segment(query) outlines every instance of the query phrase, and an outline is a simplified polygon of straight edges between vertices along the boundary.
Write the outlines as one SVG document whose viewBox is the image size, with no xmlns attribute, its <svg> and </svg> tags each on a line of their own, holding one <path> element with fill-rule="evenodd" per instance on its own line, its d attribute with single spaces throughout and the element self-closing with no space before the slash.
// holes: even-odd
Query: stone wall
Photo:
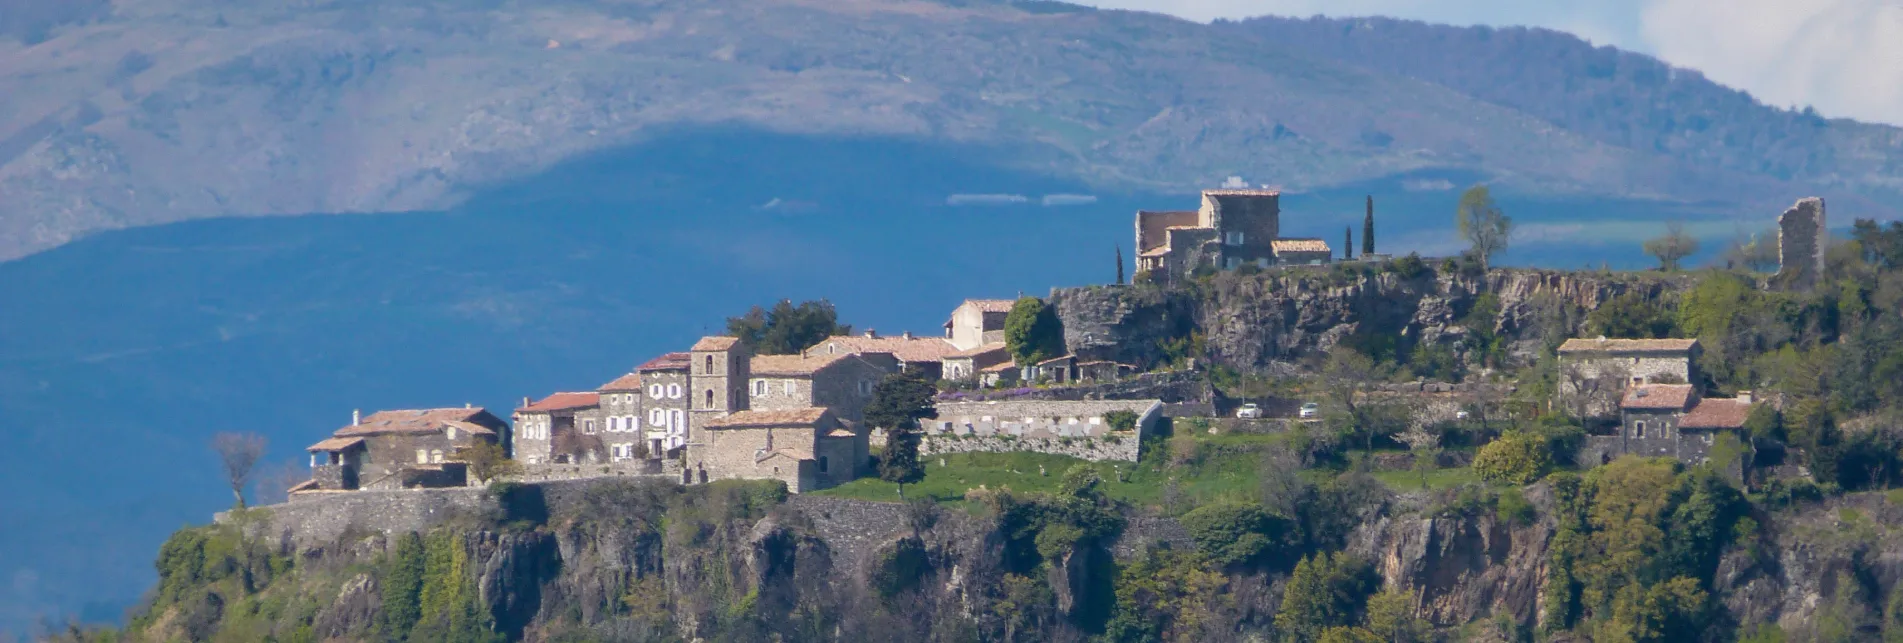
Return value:
<svg viewBox="0 0 1903 643">
<path fill-rule="evenodd" d="M 1205 378 L 1199 373 L 1188 371 L 1166 371 L 1139 374 L 1111 382 L 1042 388 L 1028 387 L 973 391 L 957 391 L 941 394 L 938 399 L 942 402 L 1003 400 L 1054 400 L 1058 401 L 1103 400 L 1158 399 L 1168 404 L 1189 403 L 1206 403 L 1211 401 L 1211 390 Z M 1084 338 L 1080 337 L 1074 341 L 1083 342 Z"/>
<path fill-rule="evenodd" d="M 1789 287 L 1806 288 L 1812 287 L 1823 273 L 1827 243 L 1827 225 L 1824 199 L 1811 197 L 1799 201 L 1778 218 L 1780 267 L 1777 278 L 1780 283 Z"/>
<path fill-rule="evenodd" d="M 1096 437 L 1033 438 L 1005 435 L 983 436 L 962 436 L 939 434 L 922 435 L 919 451 L 921 457 L 953 453 L 980 452 L 1029 452 L 1068 456 L 1091 461 L 1116 461 L 1137 462 L 1140 456 L 1140 440 L 1133 434 Z"/>
<path fill-rule="evenodd" d="M 584 464 L 561 464 L 545 463 L 521 465 L 522 471 L 520 475 L 510 477 L 511 481 L 530 482 L 540 482 L 605 477 L 664 476 L 662 460 L 628 460 L 619 462 Z"/>
</svg>

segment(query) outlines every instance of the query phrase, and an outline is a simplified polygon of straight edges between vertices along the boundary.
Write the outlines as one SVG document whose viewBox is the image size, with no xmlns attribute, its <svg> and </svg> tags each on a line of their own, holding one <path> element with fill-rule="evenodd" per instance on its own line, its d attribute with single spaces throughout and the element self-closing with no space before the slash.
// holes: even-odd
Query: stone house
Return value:
<svg viewBox="0 0 1903 643">
<path fill-rule="evenodd" d="M 945 324 L 946 338 L 958 351 L 970 351 L 991 344 L 1004 344 L 1003 331 L 1005 320 L 1015 304 L 1015 300 L 995 299 L 979 300 L 967 299 L 955 309 Z"/>
<path fill-rule="evenodd" d="M 687 352 L 669 352 L 637 366 L 636 371 L 644 388 L 638 397 L 641 411 L 645 414 L 644 437 L 650 443 L 650 452 L 659 456 L 665 454 L 675 454 L 687 444 L 690 379 L 689 363 L 692 356 Z"/>
<path fill-rule="evenodd" d="M 770 411 L 827 408 L 839 419 L 854 423 L 862 420 L 864 407 L 871 401 L 874 388 L 879 381 L 900 368 L 897 358 L 885 353 L 806 355 L 779 355 L 753 356 L 750 361 L 750 378 L 748 386 L 749 409 Z"/>
<path fill-rule="evenodd" d="M 940 402 L 936 407 L 938 418 L 923 422 L 926 433 L 959 436 L 982 436 L 1004 435 L 1033 438 L 1069 438 L 1104 437 L 1114 433 L 1105 416 L 1116 411 L 1127 411 L 1136 414 L 1135 438 L 1139 439 L 1155 433 L 1163 419 L 1161 400 L 1087 400 L 1081 401 L 1021 400 L 961 402 Z"/>
<path fill-rule="evenodd" d="M 1609 422 L 1619 414 L 1619 399 L 1630 387 L 1648 384 L 1698 384 L 1703 380 L 1696 364 L 1702 350 L 1696 339 L 1611 339 L 1601 337 L 1592 339 L 1575 338 L 1567 340 L 1557 350 L 1559 373 L 1559 394 L 1584 420 Z"/>
<path fill-rule="evenodd" d="M 1743 429 L 1755 401 L 1747 391 L 1734 398 L 1702 398 L 1693 384 L 1640 384 L 1629 389 L 1621 401 L 1620 428 L 1617 436 L 1591 436 L 1580 459 L 1582 467 L 1602 464 L 1623 455 L 1673 458 L 1690 465 L 1709 463 L 1718 435 L 1730 434 L 1742 450 L 1728 466 L 1730 474 L 1741 476 L 1750 458 L 1750 442 Z"/>
<path fill-rule="evenodd" d="M 515 410 L 514 418 L 517 429 L 513 450 L 515 458 L 529 464 L 555 463 L 570 464 L 601 462 L 607 459 L 606 449 L 598 434 L 600 429 L 600 393 L 591 391 L 557 393 L 531 403 L 526 397 L 522 407 Z"/>
<path fill-rule="evenodd" d="M 1153 281 L 1188 275 L 1202 265 L 1231 271 L 1247 264 L 1263 267 L 1328 261 L 1331 253 L 1320 239 L 1292 239 L 1278 248 L 1276 241 L 1283 239 L 1279 223 L 1279 192 L 1272 190 L 1244 189 L 1215 189 L 1202 191 L 1200 208 L 1194 211 L 1138 211 L 1135 225 L 1138 272 L 1148 272 Z"/>
<path fill-rule="evenodd" d="M 640 425 L 643 418 L 643 381 L 639 372 L 630 372 L 597 388 L 600 401 L 599 411 L 603 440 L 606 444 L 610 461 L 619 462 L 643 457 L 656 458 L 665 451 L 663 438 L 648 438 Z"/>
<path fill-rule="evenodd" d="M 1020 379 L 1021 369 L 1010 359 L 987 367 L 980 368 L 978 372 L 978 382 L 981 386 L 990 387 L 998 387 L 1017 383 Z"/>
<path fill-rule="evenodd" d="M 1013 360 L 1003 342 L 983 344 L 975 348 L 960 351 L 946 356 L 943 361 L 943 380 L 969 380 L 977 378 L 980 372 L 995 365 L 1008 363 Z"/>
<path fill-rule="evenodd" d="M 897 336 L 882 336 L 870 328 L 861 335 L 830 337 L 802 351 L 802 355 L 809 356 L 874 353 L 888 353 L 898 360 L 901 368 L 917 367 L 924 371 L 927 377 L 934 380 L 943 378 L 943 363 L 946 358 L 961 351 L 947 338 L 931 337 L 919 337 L 907 332 Z"/>
<path fill-rule="evenodd" d="M 1057 384 L 1075 382 L 1078 378 L 1078 361 L 1075 355 L 1065 355 L 1059 357 L 1047 359 L 1036 364 L 1022 367 L 1020 376 L 1024 381 L 1039 382 L 1047 382 Z"/>
<path fill-rule="evenodd" d="M 745 391 L 750 378 L 750 357 L 748 349 L 735 338 L 726 336 L 708 336 L 700 339 L 689 351 L 689 398 L 687 443 L 692 454 L 692 446 L 701 440 L 700 431 L 707 423 L 748 408 L 749 399 Z"/>
<path fill-rule="evenodd" d="M 865 435 L 823 408 L 781 410 L 741 410 L 701 424 L 696 440 L 688 446 L 689 467 L 683 473 L 684 482 L 703 482 L 721 479 L 775 479 L 783 481 L 792 493 L 803 493 L 838 485 L 856 478 L 867 466 L 869 447 Z"/>
<path fill-rule="evenodd" d="M 312 480 L 293 488 L 293 492 L 349 490 L 363 488 L 403 488 L 421 486 L 462 486 L 467 473 L 455 459 L 457 450 L 479 443 L 508 444 L 510 433 L 509 425 L 480 407 L 410 410 L 385 410 L 365 418 L 353 412 L 353 423 L 334 432 L 332 437 L 307 447 L 311 454 Z"/>
</svg>

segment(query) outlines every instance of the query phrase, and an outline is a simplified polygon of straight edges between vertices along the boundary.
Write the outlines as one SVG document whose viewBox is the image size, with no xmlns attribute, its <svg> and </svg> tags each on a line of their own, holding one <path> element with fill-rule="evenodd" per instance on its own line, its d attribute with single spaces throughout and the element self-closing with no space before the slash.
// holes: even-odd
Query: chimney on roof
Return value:
<svg viewBox="0 0 1903 643">
<path fill-rule="evenodd" d="M 871 339 L 875 339 L 879 337 L 878 336 L 876 329 L 868 328 L 864 333 L 864 337 Z"/>
<path fill-rule="evenodd" d="M 473 404 L 466 401 L 464 409 L 473 409 Z"/>
<path fill-rule="evenodd" d="M 522 398 L 521 406 L 526 407 L 530 406 L 531 401 L 529 397 L 526 396 Z"/>
<path fill-rule="evenodd" d="M 357 425 L 361 423 L 360 409 L 353 409 L 353 415 L 352 424 L 353 426 Z"/>
<path fill-rule="evenodd" d="M 906 340 L 910 340 L 914 338 L 913 333 L 909 331 L 903 331 L 901 337 Z"/>
<path fill-rule="evenodd" d="M 1753 396 L 1752 391 L 1746 390 L 1741 390 L 1736 393 L 1735 397 L 1741 404 L 1749 405 L 1753 403 Z"/>
</svg>

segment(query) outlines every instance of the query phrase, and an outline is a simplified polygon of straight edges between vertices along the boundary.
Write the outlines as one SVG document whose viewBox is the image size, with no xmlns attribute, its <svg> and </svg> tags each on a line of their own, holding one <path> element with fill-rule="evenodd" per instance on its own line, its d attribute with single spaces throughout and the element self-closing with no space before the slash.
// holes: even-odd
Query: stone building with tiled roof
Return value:
<svg viewBox="0 0 1903 643">
<path fill-rule="evenodd" d="M 961 303 L 951 314 L 945 324 L 945 339 L 961 352 L 977 349 L 990 344 L 1000 344 L 1004 343 L 1003 330 L 1005 321 L 1015 304 L 1015 300 L 999 299 L 968 299 Z"/>
<path fill-rule="evenodd" d="M 1741 476 L 1751 457 L 1750 441 L 1743 429 L 1755 402 L 1749 392 L 1742 392 L 1735 398 L 1703 398 L 1694 384 L 1638 384 L 1630 387 L 1620 401 L 1620 422 L 1617 436 L 1590 436 L 1578 462 L 1582 467 L 1603 464 L 1626 454 L 1644 457 L 1671 457 L 1693 466 L 1713 461 L 1720 440 L 1730 445 L 1731 453 L 1721 455 L 1726 461 L 1717 463 L 1733 475 Z"/>
<path fill-rule="evenodd" d="M 691 386 L 690 366 L 691 354 L 687 352 L 674 352 L 664 354 L 638 366 L 635 371 L 641 378 L 643 389 L 638 397 L 640 408 L 640 418 L 638 426 L 648 443 L 651 457 L 660 457 L 684 447 L 687 441 L 689 400 L 687 396 Z"/>
<path fill-rule="evenodd" d="M 828 408 L 843 421 L 856 422 L 863 418 L 863 409 L 871 400 L 873 388 L 885 376 L 898 371 L 900 367 L 896 357 L 885 353 L 862 353 L 858 354 L 755 356 L 751 358 L 751 370 L 748 388 L 749 408 L 756 410 L 782 410 L 808 408 Z"/>
<path fill-rule="evenodd" d="M 865 433 L 838 418 L 825 407 L 774 410 L 742 410 L 705 423 L 696 443 L 690 446 L 691 463 L 684 475 L 693 483 L 722 479 L 775 479 L 783 481 L 794 494 L 835 486 L 854 479 L 865 467 L 870 455 Z"/>
<path fill-rule="evenodd" d="M 581 392 L 559 392 L 533 402 L 525 398 L 522 407 L 515 409 L 513 418 L 517 431 L 513 448 L 514 458 L 528 464 L 558 463 L 575 464 L 599 462 L 607 459 L 599 434 L 599 419 L 600 393 L 593 391 Z"/>
<path fill-rule="evenodd" d="M 1586 400 L 1579 411 L 1590 421 L 1609 421 L 1618 415 L 1617 397 L 1611 397 L 1634 386 L 1650 384 L 1702 384 L 1702 376 L 1696 366 L 1701 349 L 1697 339 L 1613 339 L 1599 337 L 1568 339 L 1557 350 L 1560 395 L 1566 397 Z"/>
<path fill-rule="evenodd" d="M 400 488 L 416 486 L 458 486 L 464 483 L 463 469 L 454 460 L 458 449 L 482 442 L 507 444 L 510 426 L 481 407 L 383 411 L 364 417 L 353 412 L 353 424 L 334 431 L 332 437 L 306 448 L 311 453 L 312 481 L 298 487 L 300 491 L 329 491 L 365 488 Z"/>
<path fill-rule="evenodd" d="M 1006 364 L 1012 361 L 1006 345 L 1000 341 L 983 345 L 972 349 L 959 351 L 945 357 L 943 361 L 943 380 L 970 380 L 976 378 L 986 369 L 1001 364 Z"/>
<path fill-rule="evenodd" d="M 1138 274 L 1147 273 L 1151 280 L 1165 280 L 1177 276 L 1186 276 L 1202 265 L 1231 271 L 1244 265 L 1269 266 L 1327 262 L 1332 254 L 1326 243 L 1318 239 L 1287 239 L 1281 236 L 1279 201 L 1279 192 L 1265 189 L 1216 189 L 1202 191 L 1200 208 L 1194 211 L 1138 211 L 1135 223 Z"/>
<path fill-rule="evenodd" d="M 866 330 L 862 335 L 846 335 L 829 337 L 802 351 L 802 355 L 811 356 L 875 353 L 888 353 L 898 360 L 901 367 L 918 367 L 931 379 L 940 379 L 943 375 L 943 362 L 946 357 L 961 351 L 948 339 L 936 337 L 919 337 L 907 332 L 897 336 L 881 336 L 874 330 Z"/>
</svg>

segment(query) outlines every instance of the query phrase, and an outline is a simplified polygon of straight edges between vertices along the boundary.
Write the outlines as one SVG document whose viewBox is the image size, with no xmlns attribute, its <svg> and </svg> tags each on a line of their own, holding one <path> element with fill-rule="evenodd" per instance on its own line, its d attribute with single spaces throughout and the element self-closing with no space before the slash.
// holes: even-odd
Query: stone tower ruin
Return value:
<svg viewBox="0 0 1903 643">
<path fill-rule="evenodd" d="M 1776 280 L 1790 288 L 1805 289 L 1814 286 L 1823 273 L 1827 240 L 1825 205 L 1823 198 L 1811 197 L 1800 200 L 1778 218 L 1780 268 Z"/>
</svg>

